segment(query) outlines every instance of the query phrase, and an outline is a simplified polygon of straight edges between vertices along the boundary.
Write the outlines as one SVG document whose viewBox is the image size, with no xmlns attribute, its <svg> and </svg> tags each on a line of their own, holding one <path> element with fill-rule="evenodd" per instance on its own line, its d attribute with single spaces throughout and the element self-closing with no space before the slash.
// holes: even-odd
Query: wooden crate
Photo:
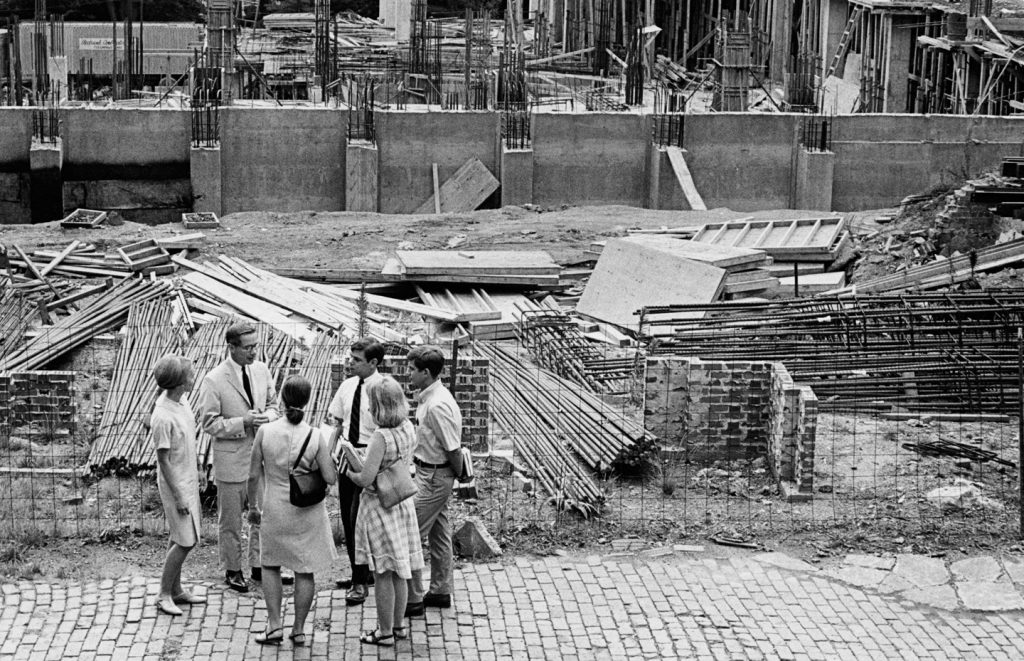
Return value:
<svg viewBox="0 0 1024 661">
<path fill-rule="evenodd" d="M 104 223 L 108 216 L 107 212 L 94 210 L 82 209 L 77 209 L 60 222 L 61 227 L 66 229 L 75 228 L 94 228 Z"/>
<path fill-rule="evenodd" d="M 212 212 L 192 212 L 192 213 L 182 213 L 182 220 L 183 226 L 187 229 L 213 229 L 220 228 L 221 224 L 217 215 Z"/>
<path fill-rule="evenodd" d="M 152 238 L 117 248 L 117 253 L 132 272 L 151 271 L 162 274 L 174 271 L 168 251 Z"/>
</svg>

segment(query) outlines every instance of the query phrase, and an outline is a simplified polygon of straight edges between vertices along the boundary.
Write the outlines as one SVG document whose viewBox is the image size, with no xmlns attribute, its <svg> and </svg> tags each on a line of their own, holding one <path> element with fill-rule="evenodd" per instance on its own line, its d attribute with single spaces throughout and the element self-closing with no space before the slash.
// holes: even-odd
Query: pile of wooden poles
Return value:
<svg viewBox="0 0 1024 661">
<path fill-rule="evenodd" d="M 140 470 L 153 468 L 155 457 L 150 437 L 149 420 L 160 390 L 152 379 L 152 367 L 162 355 L 179 350 L 187 330 L 180 299 L 160 298 L 139 303 L 131 308 L 117 355 L 110 387 L 87 464 L 89 471 L 98 474 L 133 474 Z"/>
<path fill-rule="evenodd" d="M 0 293 L 0 358 L 4 357 L 21 346 L 24 341 L 24 334 L 31 324 L 30 320 L 36 310 L 22 293 L 8 289 L 3 289 Z"/>
<path fill-rule="evenodd" d="M 575 383 L 550 373 L 531 363 L 513 348 L 498 344 L 477 343 L 474 350 L 490 359 L 491 417 L 512 439 L 517 458 L 522 460 L 548 494 L 562 507 L 590 516 L 601 512 L 604 496 L 592 477 L 592 471 L 605 472 L 639 443 L 653 440 L 636 421 Z"/>
<path fill-rule="evenodd" d="M 0 370 L 23 371 L 41 369 L 100 334 L 117 330 L 126 323 L 129 311 L 133 305 L 158 298 L 166 298 L 176 296 L 171 283 L 139 279 L 127 279 L 100 293 L 83 305 L 79 311 L 58 321 L 51 326 L 41 328 L 38 334 L 21 346 L 0 359 Z"/>
</svg>

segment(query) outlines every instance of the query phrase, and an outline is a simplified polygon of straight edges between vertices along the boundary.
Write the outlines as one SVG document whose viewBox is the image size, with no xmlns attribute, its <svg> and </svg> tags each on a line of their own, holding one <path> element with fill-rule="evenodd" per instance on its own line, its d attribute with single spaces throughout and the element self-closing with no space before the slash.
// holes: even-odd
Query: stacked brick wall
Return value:
<svg viewBox="0 0 1024 661">
<path fill-rule="evenodd" d="M 794 384 L 784 366 L 778 363 L 709 361 L 671 356 L 654 356 L 647 360 L 644 409 L 645 427 L 660 438 L 666 448 L 684 451 L 692 462 L 765 456 L 789 499 L 808 497 L 813 490 L 813 469 L 817 411 L 817 400 L 810 388 Z"/>
<path fill-rule="evenodd" d="M 454 396 L 460 407 L 463 417 L 463 444 L 475 451 L 486 451 L 488 447 L 489 415 L 490 396 L 489 391 L 489 361 L 486 357 L 460 357 L 457 362 L 455 379 Z M 405 389 L 410 402 L 411 416 L 415 415 L 416 402 L 413 396 L 415 391 L 410 389 L 408 383 L 409 368 L 407 360 L 402 356 L 386 356 L 380 372 L 393 376 Z M 332 390 L 336 389 L 347 376 L 345 359 L 337 359 L 331 363 L 331 376 Z M 441 375 L 441 380 L 448 386 L 450 377 L 450 366 L 446 365 Z"/>
<path fill-rule="evenodd" d="M 75 425 L 77 408 L 74 394 L 75 374 L 70 371 L 31 371 L 27 372 L 7 372 L 0 374 L 0 422 L 6 433 L 18 427 L 27 426 L 42 437 L 72 433 Z"/>
</svg>

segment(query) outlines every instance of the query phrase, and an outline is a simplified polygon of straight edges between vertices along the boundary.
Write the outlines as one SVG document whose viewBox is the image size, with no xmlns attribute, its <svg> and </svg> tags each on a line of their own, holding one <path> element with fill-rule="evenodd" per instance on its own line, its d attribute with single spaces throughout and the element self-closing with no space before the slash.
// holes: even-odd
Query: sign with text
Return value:
<svg viewBox="0 0 1024 661">
<path fill-rule="evenodd" d="M 79 38 L 79 42 L 78 49 L 84 51 L 109 51 L 113 50 L 114 46 L 113 38 Z"/>
</svg>

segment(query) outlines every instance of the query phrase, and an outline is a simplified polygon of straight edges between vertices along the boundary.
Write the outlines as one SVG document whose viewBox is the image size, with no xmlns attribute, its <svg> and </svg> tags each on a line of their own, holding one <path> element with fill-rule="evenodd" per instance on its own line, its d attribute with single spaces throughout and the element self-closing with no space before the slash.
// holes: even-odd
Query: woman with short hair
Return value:
<svg viewBox="0 0 1024 661">
<path fill-rule="evenodd" d="M 261 525 L 260 552 L 262 567 L 264 597 L 268 612 L 268 628 L 254 640 L 262 645 L 276 645 L 283 642 L 281 566 L 289 567 L 295 574 L 295 612 L 290 639 L 295 646 L 306 645 L 305 623 L 315 595 L 314 575 L 329 570 L 337 556 L 325 502 L 306 507 L 291 505 L 289 474 L 298 459 L 297 473 L 318 471 L 328 485 L 337 481 L 337 472 L 325 440 L 317 429 L 306 423 L 304 408 L 311 398 L 311 383 L 302 376 L 291 376 L 284 382 L 279 396 L 285 409 L 285 417 L 261 426 L 256 434 L 252 450 L 248 486 L 248 503 L 262 503 L 262 511 L 250 509 L 249 523 Z M 264 484 L 262 500 L 257 496 L 260 483 Z"/>
<path fill-rule="evenodd" d="M 193 388 L 195 376 L 191 361 L 175 354 L 167 354 L 154 365 L 153 376 L 161 391 L 149 421 L 157 457 L 157 483 L 170 535 L 170 541 L 162 572 L 157 608 L 162 612 L 173 616 L 182 615 L 180 604 L 198 604 L 207 602 L 205 597 L 193 594 L 181 586 L 181 572 L 183 563 L 192 548 L 198 544 L 201 534 L 200 476 L 197 458 L 195 416 L 184 394 Z"/>
<path fill-rule="evenodd" d="M 385 646 L 392 646 L 396 639 L 408 638 L 408 629 L 403 625 L 408 596 L 408 582 L 414 570 L 422 569 L 424 564 L 414 500 L 409 498 L 387 509 L 381 505 L 376 488 L 376 478 L 379 472 L 395 462 L 402 462 L 402 470 L 409 470 L 416 441 L 415 431 L 409 419 L 407 400 L 401 386 L 390 376 L 368 388 L 369 410 L 378 428 L 372 435 L 364 458 L 361 462 L 352 445 L 346 441 L 341 444 L 350 465 L 347 474 L 351 480 L 363 489 L 356 526 L 356 562 L 369 566 L 376 574 L 375 585 L 378 628 L 363 634 L 360 639 L 363 643 Z"/>
</svg>

